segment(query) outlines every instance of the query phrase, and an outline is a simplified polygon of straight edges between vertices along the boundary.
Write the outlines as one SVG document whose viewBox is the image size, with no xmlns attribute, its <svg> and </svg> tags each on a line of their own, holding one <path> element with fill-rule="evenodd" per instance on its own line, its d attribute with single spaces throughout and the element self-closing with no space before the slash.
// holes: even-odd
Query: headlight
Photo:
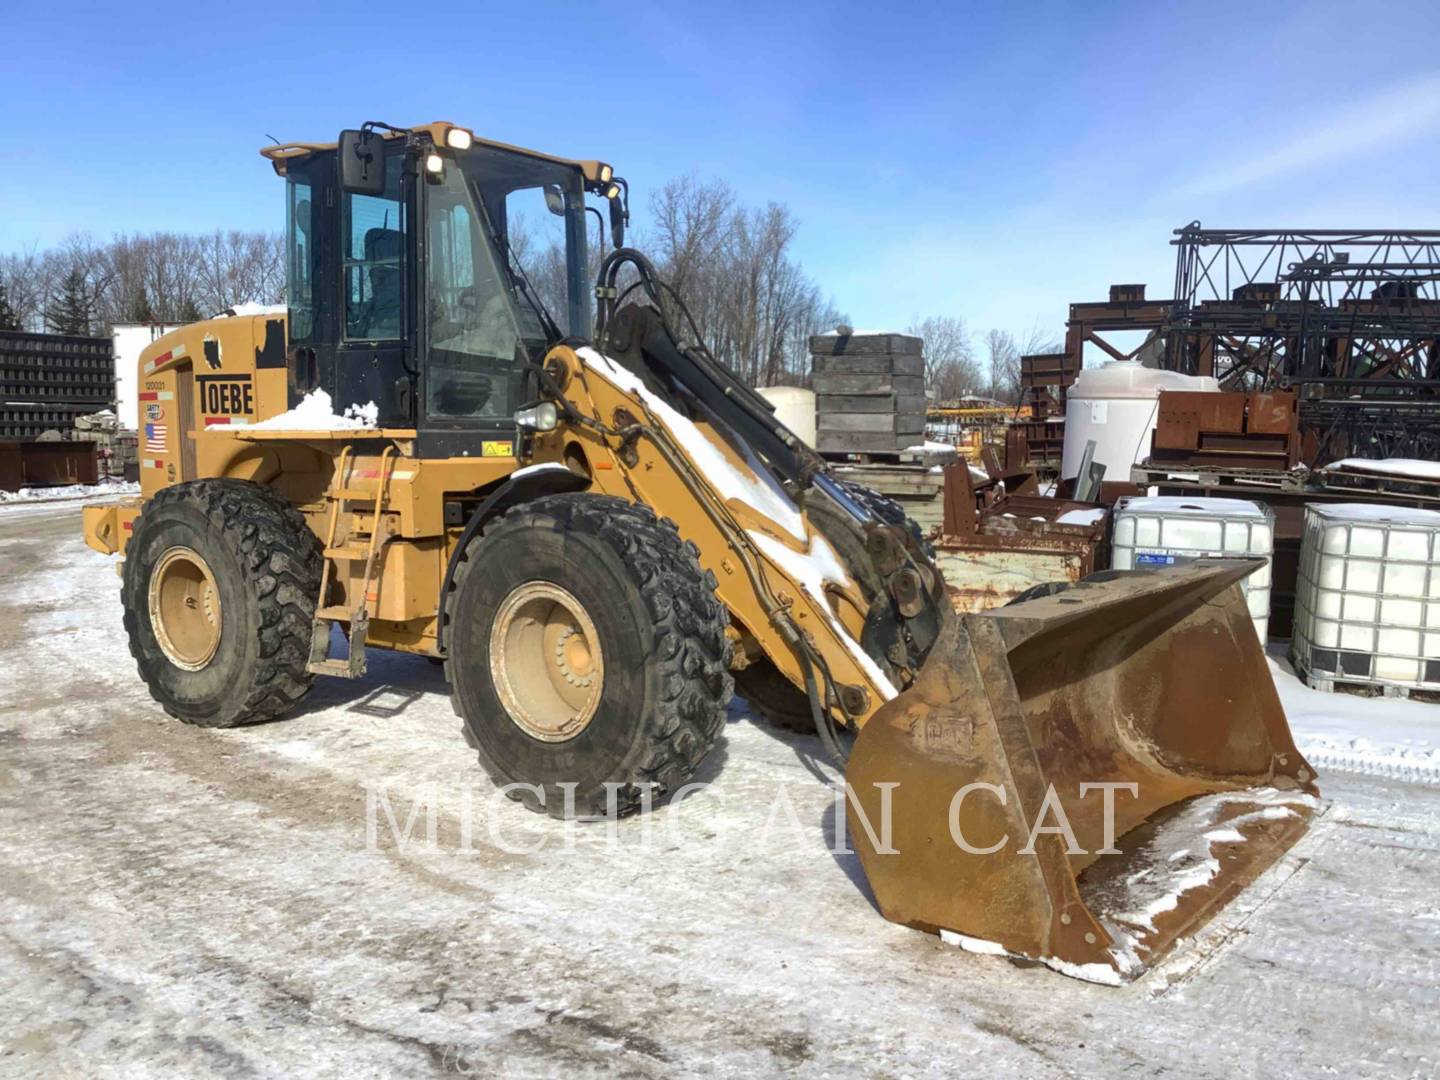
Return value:
<svg viewBox="0 0 1440 1080">
<path fill-rule="evenodd" d="M 602 163 L 599 167 L 598 176 L 600 183 L 607 183 L 613 178 L 613 169 L 611 165 Z"/>
<path fill-rule="evenodd" d="M 444 164 L 443 158 L 437 153 L 428 153 L 425 159 L 425 167 L 426 171 L 432 174 L 439 174 L 443 172 Z"/>
<path fill-rule="evenodd" d="M 622 189 L 618 183 L 611 182 L 607 184 L 603 191 L 603 197 L 610 200 L 616 199 L 620 197 Z"/>
<path fill-rule="evenodd" d="M 558 425 L 558 409 L 554 402 L 544 402 L 535 406 L 516 411 L 513 418 L 517 427 L 540 432 L 553 431 Z"/>
<path fill-rule="evenodd" d="M 445 138 L 446 145 L 453 149 L 460 150 L 468 150 L 473 142 L 473 136 L 471 132 L 463 128 L 453 127 L 447 130 Z"/>
</svg>

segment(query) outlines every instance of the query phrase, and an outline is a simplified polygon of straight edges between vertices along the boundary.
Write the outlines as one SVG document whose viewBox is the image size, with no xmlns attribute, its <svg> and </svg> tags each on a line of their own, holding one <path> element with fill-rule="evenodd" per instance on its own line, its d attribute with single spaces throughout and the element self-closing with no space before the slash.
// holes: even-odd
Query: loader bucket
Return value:
<svg viewBox="0 0 1440 1080">
<path fill-rule="evenodd" d="M 912 687 L 874 713 L 857 738 L 847 769 L 849 831 L 882 914 L 893 921 L 944 935 L 969 947 L 1039 960 L 1067 973 L 1108 983 L 1134 977 L 1258 876 L 1302 835 L 1318 802 L 1313 771 L 1295 747 L 1238 582 L 1261 563 L 1220 558 L 1078 585 L 1057 594 L 949 620 Z"/>
</svg>

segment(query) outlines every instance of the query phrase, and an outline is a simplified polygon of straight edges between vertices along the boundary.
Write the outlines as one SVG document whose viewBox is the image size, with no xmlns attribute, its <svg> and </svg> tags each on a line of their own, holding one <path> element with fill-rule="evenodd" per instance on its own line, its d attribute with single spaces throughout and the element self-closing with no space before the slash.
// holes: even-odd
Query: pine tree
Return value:
<svg viewBox="0 0 1440 1080">
<path fill-rule="evenodd" d="M 126 308 L 126 316 L 128 321 L 136 323 L 154 323 L 158 321 L 150 304 L 148 296 L 144 288 L 138 287 L 128 301 Z"/>
<path fill-rule="evenodd" d="M 10 303 L 6 286 L 4 280 L 0 277 L 0 330 L 13 330 L 17 331 L 22 329 L 20 318 Z"/>
<path fill-rule="evenodd" d="M 84 273 L 78 266 L 66 273 L 56 293 L 51 296 L 46 315 L 47 326 L 53 333 L 87 336 L 91 333 L 91 307 Z"/>
</svg>

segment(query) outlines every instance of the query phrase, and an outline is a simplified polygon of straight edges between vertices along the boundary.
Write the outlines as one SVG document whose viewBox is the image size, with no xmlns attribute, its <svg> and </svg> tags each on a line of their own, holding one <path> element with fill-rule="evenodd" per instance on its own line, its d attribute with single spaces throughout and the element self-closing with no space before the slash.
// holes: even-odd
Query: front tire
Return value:
<svg viewBox="0 0 1440 1080">
<path fill-rule="evenodd" d="M 553 816 L 623 814 L 639 809 L 645 784 L 656 799 L 687 781 L 718 738 L 732 691 L 727 613 L 715 595 L 715 577 L 700 567 L 694 545 L 682 541 L 674 524 L 638 504 L 607 496 L 576 493 L 545 497 L 511 509 L 465 549 L 445 601 L 447 672 L 454 708 L 491 779 L 532 810 Z"/>
<path fill-rule="evenodd" d="M 288 711 L 309 691 L 314 678 L 306 669 L 310 636 L 321 571 L 321 546 L 301 515 L 267 488 L 234 479 L 209 479 L 170 486 L 151 499 L 136 522 L 123 567 L 124 620 L 131 652 L 152 695 L 173 718 L 204 727 L 228 727 L 274 719 Z"/>
</svg>

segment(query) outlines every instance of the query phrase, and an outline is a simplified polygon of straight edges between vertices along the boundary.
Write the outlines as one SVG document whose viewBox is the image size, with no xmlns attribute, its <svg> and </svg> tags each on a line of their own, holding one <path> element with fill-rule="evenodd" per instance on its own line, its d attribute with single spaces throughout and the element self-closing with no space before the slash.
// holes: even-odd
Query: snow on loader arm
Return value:
<svg viewBox="0 0 1440 1080">
<path fill-rule="evenodd" d="M 1061 592 L 949 621 L 911 688 L 882 707 L 860 731 L 848 765 L 850 832 L 881 911 L 891 921 L 930 931 L 953 931 L 962 945 L 1040 960 L 1066 973 L 1109 983 L 1135 976 L 1263 872 L 1303 834 L 1317 801 L 1313 770 L 1297 751 L 1238 583 L 1257 562 L 1225 558 L 1076 585 Z"/>
</svg>

